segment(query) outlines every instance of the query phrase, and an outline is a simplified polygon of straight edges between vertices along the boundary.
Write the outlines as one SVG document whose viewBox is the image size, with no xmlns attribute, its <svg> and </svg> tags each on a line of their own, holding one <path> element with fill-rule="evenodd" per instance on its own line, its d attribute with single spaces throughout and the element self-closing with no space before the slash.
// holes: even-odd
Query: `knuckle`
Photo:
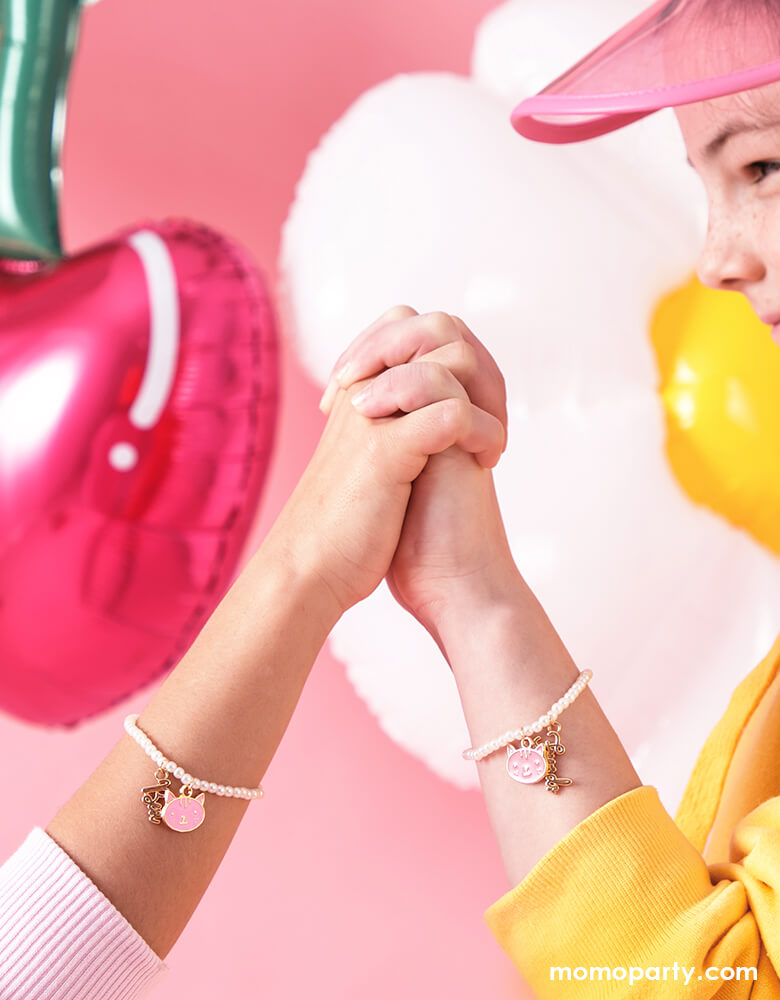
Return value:
<svg viewBox="0 0 780 1000">
<path fill-rule="evenodd" d="M 439 363 L 433 363 L 432 366 L 431 376 L 437 390 L 444 395 L 450 395 L 454 392 L 460 391 L 461 387 L 460 384 L 447 366 Z"/>
<path fill-rule="evenodd" d="M 467 324 L 463 321 L 461 317 L 455 314 L 450 314 L 453 322 L 463 337 L 467 333 L 471 333 L 470 329 Z"/>
<path fill-rule="evenodd" d="M 381 317 L 382 320 L 387 321 L 392 321 L 405 319 L 418 314 L 414 309 L 407 305 L 395 305 L 386 311 Z"/>
<path fill-rule="evenodd" d="M 403 386 L 403 379 L 401 369 L 402 366 L 393 366 L 380 374 L 376 379 L 377 386 L 383 391 L 396 395 Z"/>
<path fill-rule="evenodd" d="M 471 373 L 476 370 L 478 362 L 476 351 L 466 340 L 460 338 L 453 346 L 453 351 L 456 362 L 461 370 Z"/>
<path fill-rule="evenodd" d="M 382 390 L 390 396 L 399 408 L 407 412 L 419 406 L 420 396 L 425 393 L 431 381 L 431 369 L 437 366 L 427 363 L 408 363 L 395 366 L 387 370 L 378 377 L 382 385 Z"/>
<path fill-rule="evenodd" d="M 452 394 L 453 390 L 457 390 L 459 383 L 453 384 L 454 378 L 449 368 L 444 364 L 434 361 L 413 362 L 406 366 L 410 370 L 410 375 L 414 378 L 415 388 L 427 394 L 434 394 L 441 399 L 446 398 Z"/>
<path fill-rule="evenodd" d="M 442 311 L 433 311 L 425 315 L 426 326 L 431 333 L 442 343 L 454 339 L 458 332 L 457 327 L 451 315 Z"/>
<path fill-rule="evenodd" d="M 442 420 L 451 430 L 455 431 L 467 428 L 470 421 L 470 404 L 467 400 L 457 397 L 450 397 L 443 401 L 442 410 Z"/>
</svg>

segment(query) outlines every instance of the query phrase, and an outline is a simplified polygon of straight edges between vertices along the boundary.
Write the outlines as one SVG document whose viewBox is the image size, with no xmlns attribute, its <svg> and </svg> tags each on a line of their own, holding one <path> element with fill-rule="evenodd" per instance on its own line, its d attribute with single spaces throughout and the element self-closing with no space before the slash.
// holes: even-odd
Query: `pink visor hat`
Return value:
<svg viewBox="0 0 780 1000">
<path fill-rule="evenodd" d="M 780 0 L 665 0 L 657 1 L 537 94 L 517 105 L 510 116 L 513 127 L 526 138 L 548 143 L 569 143 L 592 138 L 623 127 L 658 110 L 750 90 L 780 80 Z"/>
</svg>

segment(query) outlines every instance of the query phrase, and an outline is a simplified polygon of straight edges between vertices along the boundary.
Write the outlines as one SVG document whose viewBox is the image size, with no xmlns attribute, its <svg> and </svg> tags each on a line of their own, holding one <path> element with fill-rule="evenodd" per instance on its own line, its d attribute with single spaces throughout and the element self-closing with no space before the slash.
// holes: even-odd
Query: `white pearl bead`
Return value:
<svg viewBox="0 0 780 1000">
<path fill-rule="evenodd" d="M 209 783 L 208 788 L 209 789 L 206 789 L 212 793 L 216 793 L 217 786 L 216 783 L 211 782 L 213 783 Z"/>
<path fill-rule="evenodd" d="M 221 796 L 224 796 L 225 790 L 225 786 L 222 784 L 218 784 L 216 789 L 216 793 Z"/>
<path fill-rule="evenodd" d="M 540 731 L 542 727 L 542 723 L 536 722 L 532 727 L 532 732 L 536 733 Z"/>
<path fill-rule="evenodd" d="M 162 752 L 156 751 L 154 754 L 152 759 L 159 765 L 161 765 L 163 760 Z"/>
<path fill-rule="evenodd" d="M 175 772 L 179 765 L 173 760 L 168 760 L 166 769 L 173 773 Z"/>
<path fill-rule="evenodd" d="M 234 791 L 233 787 L 228 785 L 226 786 L 225 787 L 225 795 L 228 797 L 233 797 Z"/>
<path fill-rule="evenodd" d="M 174 775 L 177 779 L 182 779 L 184 775 L 184 770 L 181 766 L 177 766 L 173 771 Z"/>
<path fill-rule="evenodd" d="M 185 772 L 181 777 L 182 782 L 186 785 L 193 785 L 193 777 L 189 774 Z"/>
</svg>

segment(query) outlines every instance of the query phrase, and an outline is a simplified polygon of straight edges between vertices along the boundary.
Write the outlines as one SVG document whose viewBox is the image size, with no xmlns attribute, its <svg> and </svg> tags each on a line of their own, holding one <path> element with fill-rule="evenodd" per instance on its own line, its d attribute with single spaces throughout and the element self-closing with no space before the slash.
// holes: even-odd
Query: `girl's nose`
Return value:
<svg viewBox="0 0 780 1000">
<path fill-rule="evenodd" d="M 700 282 L 706 286 L 718 289 L 741 290 L 742 286 L 761 280 L 764 274 L 763 264 L 750 239 L 750 227 L 745 224 L 746 220 L 720 213 L 716 216 L 710 211 L 707 234 L 697 265 L 697 272 Z"/>
</svg>

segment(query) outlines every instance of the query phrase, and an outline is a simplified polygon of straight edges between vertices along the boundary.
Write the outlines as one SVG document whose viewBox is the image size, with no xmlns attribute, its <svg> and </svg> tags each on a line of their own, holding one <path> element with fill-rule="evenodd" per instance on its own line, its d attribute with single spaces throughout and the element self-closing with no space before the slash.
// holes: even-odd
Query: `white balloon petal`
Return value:
<svg viewBox="0 0 780 1000">
<path fill-rule="evenodd" d="M 602 0 L 598 3 L 564 2 L 553 0 L 541 4 L 533 0 L 510 0 L 487 14 L 476 30 L 471 62 L 471 74 L 476 81 L 514 105 L 524 98 L 537 93 L 647 6 L 646 0 Z"/>
</svg>

